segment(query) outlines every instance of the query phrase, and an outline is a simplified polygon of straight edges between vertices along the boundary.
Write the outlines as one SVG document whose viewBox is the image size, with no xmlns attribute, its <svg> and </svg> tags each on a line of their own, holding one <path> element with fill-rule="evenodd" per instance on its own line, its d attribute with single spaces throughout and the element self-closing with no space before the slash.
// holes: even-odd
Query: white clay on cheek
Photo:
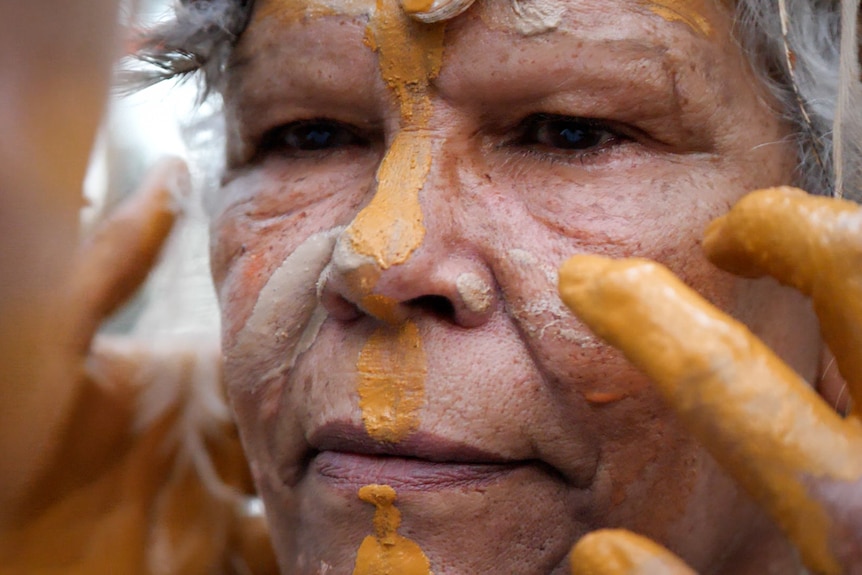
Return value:
<svg viewBox="0 0 862 575">
<path fill-rule="evenodd" d="M 545 337 L 546 332 L 550 329 L 561 339 L 582 349 L 600 347 L 599 341 L 587 330 L 574 329 L 577 323 L 572 314 L 564 304 L 557 293 L 558 273 L 556 267 L 543 263 L 532 253 L 521 249 L 511 249 L 507 253 L 509 263 L 512 267 L 511 273 L 517 273 L 521 278 L 520 285 L 532 286 L 515 298 L 508 294 L 505 298 L 507 311 L 523 328 L 528 333 L 540 339 Z"/>
<path fill-rule="evenodd" d="M 341 234 L 336 241 L 330 262 L 322 273 L 318 293 L 322 292 L 325 285 L 333 277 L 345 278 L 343 285 L 338 286 L 344 291 L 343 296 L 350 301 L 359 302 L 372 291 L 380 276 L 382 271 L 374 257 L 358 253 L 353 247 L 349 237 L 345 234 Z"/>
<path fill-rule="evenodd" d="M 557 29 L 562 22 L 565 10 L 559 0 L 501 0 L 493 2 L 488 2 L 483 5 L 482 19 L 489 28 L 499 30 L 513 31 L 526 37 L 547 33 Z"/>
<path fill-rule="evenodd" d="M 467 272 L 459 275 L 456 279 L 456 288 L 461 299 L 470 311 L 481 314 L 487 311 L 492 301 L 492 289 L 483 279 L 476 274 Z"/>
<path fill-rule="evenodd" d="M 512 0 L 516 18 L 514 24 L 516 30 L 524 36 L 529 36 L 546 33 L 555 30 L 561 23 L 564 10 L 555 0 L 539 0 L 535 1 L 525 0 Z"/>
<path fill-rule="evenodd" d="M 312 345 L 320 327 L 326 318 L 326 312 L 319 302 L 317 286 L 320 276 L 330 261 L 336 241 L 345 228 L 339 227 L 310 236 L 291 253 L 273 273 L 260 291 L 251 314 L 235 337 L 235 343 L 227 353 L 229 359 L 243 364 L 251 357 L 268 360 L 268 372 L 245 383 L 251 391 L 292 368 L 298 356 Z"/>
</svg>

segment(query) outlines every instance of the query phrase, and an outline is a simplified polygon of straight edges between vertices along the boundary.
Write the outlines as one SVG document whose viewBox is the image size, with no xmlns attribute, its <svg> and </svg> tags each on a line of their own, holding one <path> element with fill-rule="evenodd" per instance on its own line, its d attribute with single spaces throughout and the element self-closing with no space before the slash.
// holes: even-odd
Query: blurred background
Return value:
<svg viewBox="0 0 862 575">
<path fill-rule="evenodd" d="M 209 274 L 206 199 L 217 186 L 223 157 L 223 133 L 217 96 L 198 103 L 198 84 L 195 77 L 184 81 L 166 82 L 129 94 L 119 89 L 114 91 L 91 161 L 84 187 L 89 206 L 82 211 L 81 220 L 85 232 L 100 220 L 119 202 L 134 191 L 152 165 L 160 158 L 167 155 L 179 156 L 188 162 L 192 177 L 192 193 L 187 197 L 176 197 L 182 214 L 164 252 L 160 263 L 138 296 L 118 313 L 104 328 L 108 332 L 135 333 L 144 336 L 172 333 L 218 333 L 218 313 Z M 128 0 L 122 8 L 123 20 L 130 30 L 151 26 L 168 17 L 173 0 Z M 130 33 L 123 47 L 127 53 L 134 49 L 134 34 Z"/>
</svg>

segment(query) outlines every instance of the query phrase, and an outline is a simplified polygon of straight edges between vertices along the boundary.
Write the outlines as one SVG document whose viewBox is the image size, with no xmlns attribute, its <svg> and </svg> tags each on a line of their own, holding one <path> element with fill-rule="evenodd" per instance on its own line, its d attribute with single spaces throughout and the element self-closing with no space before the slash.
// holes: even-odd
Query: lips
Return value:
<svg viewBox="0 0 862 575">
<path fill-rule="evenodd" d="M 331 423 L 314 432 L 309 441 L 316 451 L 311 460 L 309 471 L 333 489 L 355 491 L 368 484 L 386 484 L 400 491 L 435 491 L 448 489 L 477 487 L 490 483 L 523 467 L 536 465 L 535 460 L 511 460 L 478 448 L 428 433 L 416 432 L 401 442 L 391 444 L 374 440 L 361 428 L 349 423 Z"/>
<path fill-rule="evenodd" d="M 492 464 L 446 463 L 410 458 L 327 451 L 319 453 L 314 459 L 311 465 L 311 470 L 334 488 L 353 491 L 370 484 L 388 485 L 399 491 L 435 491 L 448 489 L 477 487 L 492 482 L 522 466 L 520 463 Z"/>
</svg>

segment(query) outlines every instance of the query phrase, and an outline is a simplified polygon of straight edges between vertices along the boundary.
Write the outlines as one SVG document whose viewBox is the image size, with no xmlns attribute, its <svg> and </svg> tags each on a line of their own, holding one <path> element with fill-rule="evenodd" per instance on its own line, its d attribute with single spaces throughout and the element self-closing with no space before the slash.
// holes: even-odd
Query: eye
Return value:
<svg viewBox="0 0 862 575">
<path fill-rule="evenodd" d="M 521 123 L 521 134 L 517 141 L 518 146 L 539 146 L 547 149 L 563 151 L 583 152 L 598 151 L 623 139 L 620 135 L 602 122 L 590 119 L 556 115 L 538 114 L 529 117 Z"/>
<path fill-rule="evenodd" d="M 356 130 L 349 126 L 337 121 L 324 119 L 298 121 L 274 129 L 264 135 L 261 146 L 262 150 L 273 150 L 291 153 L 325 151 L 352 146 L 364 145 L 367 141 L 357 134 Z"/>
</svg>

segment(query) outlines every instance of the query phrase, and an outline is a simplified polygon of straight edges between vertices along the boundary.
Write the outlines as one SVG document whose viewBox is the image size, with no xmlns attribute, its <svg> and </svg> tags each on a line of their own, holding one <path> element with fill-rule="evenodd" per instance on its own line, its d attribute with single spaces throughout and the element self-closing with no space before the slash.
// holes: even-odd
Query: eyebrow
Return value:
<svg viewBox="0 0 862 575">
<path fill-rule="evenodd" d="M 639 38 L 578 38 L 577 39 L 577 56 L 572 58 L 575 48 L 571 50 L 557 48 L 553 58 L 540 68 L 524 64 L 501 63 L 493 62 L 468 75 L 457 65 L 445 64 L 434 84 L 445 98 L 458 101 L 460 91 L 474 99 L 477 92 L 487 94 L 487 103 L 493 106 L 515 104 L 521 101 L 533 101 L 549 91 L 575 93 L 581 91 L 590 93 L 629 90 L 635 85 L 656 93 L 675 94 L 676 64 L 665 46 L 654 44 Z M 521 55 L 529 61 L 534 53 L 547 53 L 548 47 L 538 43 L 522 48 Z M 513 73 L 517 74 L 522 88 L 515 91 L 501 89 Z M 593 54 L 602 54 L 601 60 L 589 56 Z M 621 85 L 621 77 L 627 80 Z M 556 82 L 549 78 L 560 78 Z"/>
<path fill-rule="evenodd" d="M 565 34 L 572 42 L 570 50 L 564 46 L 549 63 L 541 68 L 522 66 L 515 70 L 512 63 L 491 59 L 479 68 L 465 69 L 466 63 L 445 62 L 439 76 L 433 82 L 434 87 L 446 99 L 457 102 L 459 85 L 464 95 L 482 93 L 489 109 L 530 102 L 556 104 L 565 108 L 566 99 L 585 96 L 593 100 L 579 100 L 586 105 L 592 103 L 599 114 L 605 100 L 626 93 L 660 94 L 666 108 L 682 109 L 678 88 L 688 75 L 681 56 L 673 54 L 671 45 L 642 30 L 621 34 L 618 27 L 606 24 L 595 27 L 593 12 L 587 20 L 576 18 L 556 33 Z M 349 52 L 351 63 L 307 51 L 301 35 L 278 36 L 280 41 L 252 42 L 233 59 L 229 77 L 234 88 L 260 83 L 270 85 L 280 83 L 279 93 L 291 92 L 290 103 L 274 95 L 274 88 L 257 88 L 250 93 L 243 93 L 238 101 L 251 119 L 259 115 L 248 108 L 273 107 L 273 100 L 287 109 L 297 110 L 323 103 L 334 109 L 357 108 L 362 100 L 343 75 L 346 65 L 353 73 L 359 68 L 368 72 L 359 75 L 378 77 L 376 57 L 371 50 L 359 50 L 352 44 Z M 484 38 L 513 32 L 486 26 L 483 33 L 454 36 L 447 50 L 464 52 L 465 47 L 478 55 Z M 529 60 L 530 53 L 547 52 L 546 36 L 519 38 L 522 48 L 517 52 Z M 644 16 L 646 0 L 621 1 L 623 12 L 632 17 Z M 527 87 L 514 91 L 501 89 L 514 72 Z M 680 27 L 677 31 L 696 43 L 704 37 L 692 30 L 687 33 Z M 268 0 L 273 3 L 285 6 L 307 5 L 296 0 Z M 280 21 L 272 21 L 268 24 L 258 22 L 259 26 L 275 26 L 275 34 L 282 34 Z M 271 73 L 279 61 L 287 63 L 279 67 L 279 74 L 288 79 L 280 80 Z M 331 65 L 332 74 L 319 74 L 319 70 L 326 62 Z M 548 76 L 558 78 L 557 84 L 552 91 Z M 318 0 L 317 4 L 334 4 L 333 0 Z M 354 24 L 362 28 L 362 16 Z M 293 57 L 300 53 L 304 56 L 300 61 Z M 525 72 L 533 76 L 523 81 Z M 465 38 L 472 45 L 464 47 Z M 291 22 L 299 25 L 302 19 Z M 369 89 L 366 81 L 363 90 Z"/>
</svg>

